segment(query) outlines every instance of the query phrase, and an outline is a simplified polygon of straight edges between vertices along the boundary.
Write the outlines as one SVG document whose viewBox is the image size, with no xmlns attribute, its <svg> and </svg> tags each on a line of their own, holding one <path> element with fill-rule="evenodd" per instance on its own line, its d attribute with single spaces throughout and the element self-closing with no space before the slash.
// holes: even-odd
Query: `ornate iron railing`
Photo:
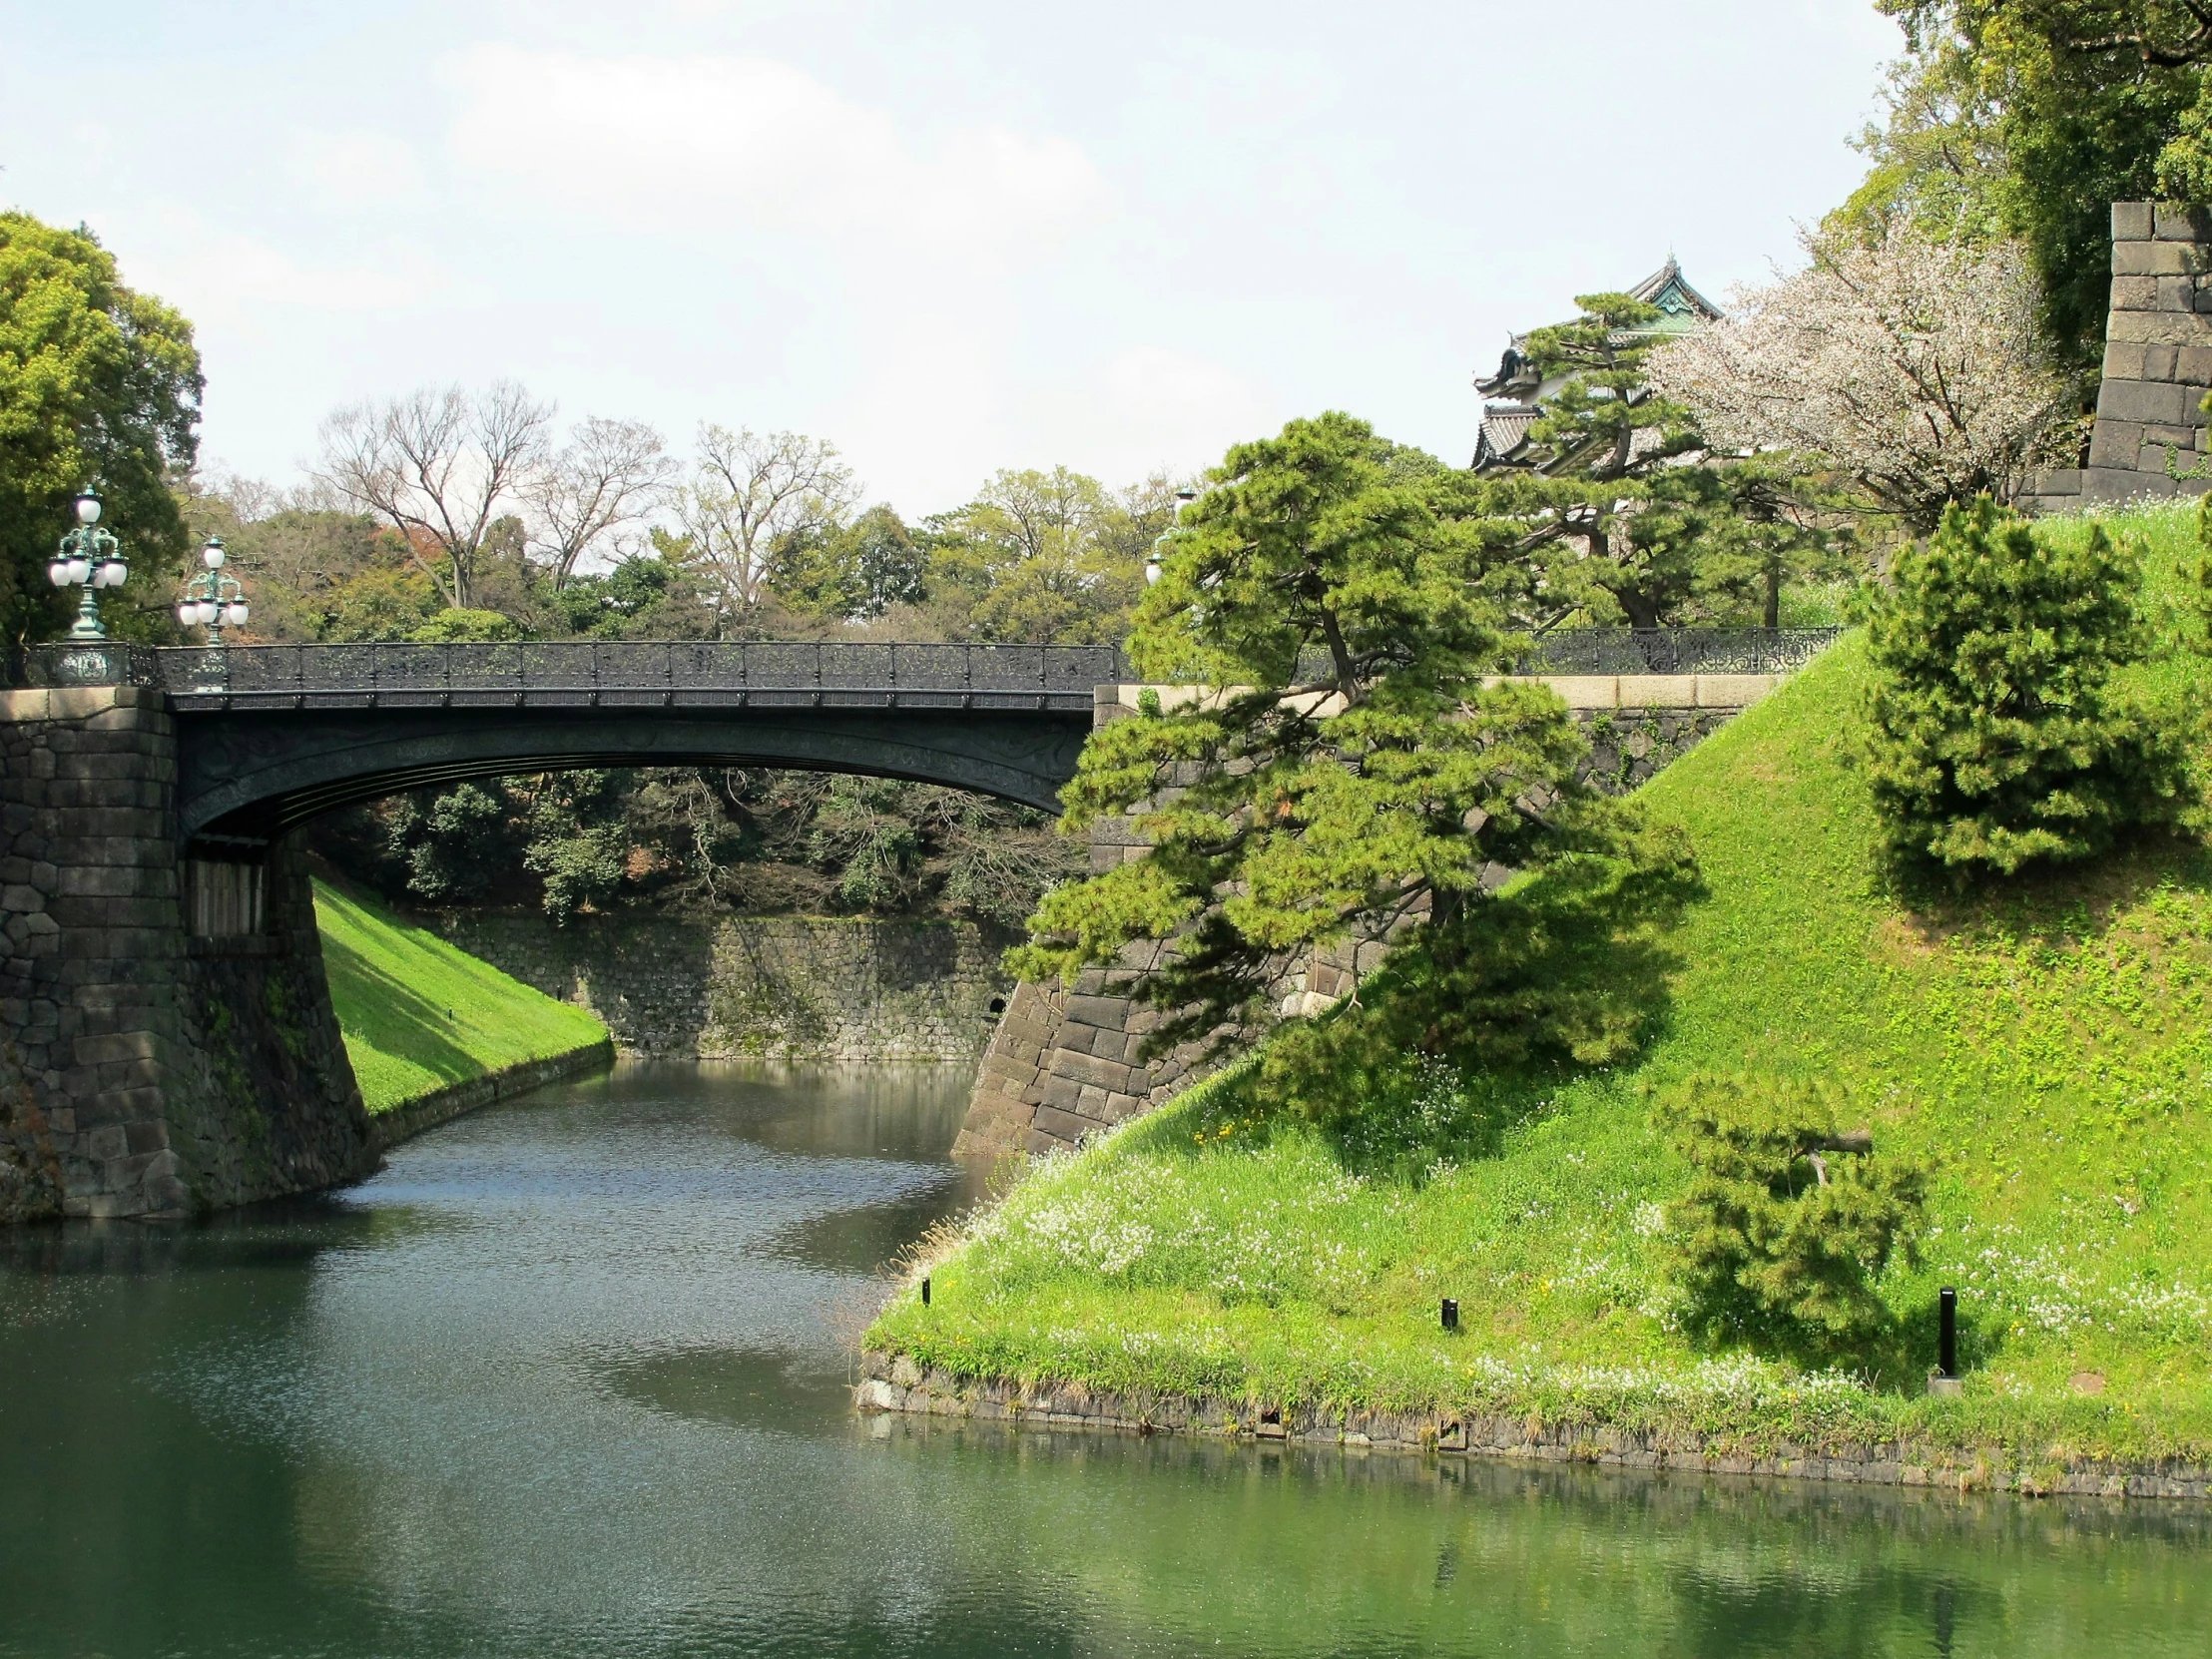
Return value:
<svg viewBox="0 0 2212 1659">
<path fill-rule="evenodd" d="M 1595 628 L 1561 631 L 1539 638 L 1519 672 L 1552 675 L 1789 674 L 1804 666 L 1842 634 L 1840 628 L 1792 629 L 1663 629 Z"/>
<path fill-rule="evenodd" d="M 595 706 L 912 707 L 1089 711 L 1097 685 L 1117 682 L 1124 668 L 1115 648 L 767 642 L 562 642 L 493 644 L 362 644 L 173 648 L 152 652 L 110 647 L 101 663 L 72 648 L 38 647 L 22 655 L 22 684 L 132 683 L 159 686 L 186 712 L 225 708 Z"/>
<path fill-rule="evenodd" d="M 1112 647 L 762 642 L 560 642 L 556 643 L 264 645 L 158 649 L 109 643 L 36 646 L 12 654 L 9 681 L 17 686 L 138 685 L 162 689 L 186 712 L 231 708 L 312 708 L 520 706 L 709 706 L 1088 710 L 1096 687 L 1136 678 L 1124 654 Z M 1518 666 L 1520 673 L 1560 675 L 1779 673 L 1802 667 L 1841 630 L 1611 629 L 1565 631 L 1541 638 Z"/>
</svg>

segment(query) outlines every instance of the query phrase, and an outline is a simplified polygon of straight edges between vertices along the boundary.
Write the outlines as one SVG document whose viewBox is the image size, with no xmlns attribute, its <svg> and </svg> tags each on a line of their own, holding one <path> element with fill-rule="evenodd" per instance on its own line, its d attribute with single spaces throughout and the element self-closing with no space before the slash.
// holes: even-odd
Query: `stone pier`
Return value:
<svg viewBox="0 0 2212 1659">
<path fill-rule="evenodd" d="M 128 685 L 0 692 L 0 1223 L 69 1216 L 177 1217 L 350 1179 L 371 1167 L 367 1122 L 328 1000 L 307 875 L 291 842 L 280 840 L 261 863 L 231 864 L 186 858 L 176 830 L 177 726 L 160 692 Z"/>
</svg>

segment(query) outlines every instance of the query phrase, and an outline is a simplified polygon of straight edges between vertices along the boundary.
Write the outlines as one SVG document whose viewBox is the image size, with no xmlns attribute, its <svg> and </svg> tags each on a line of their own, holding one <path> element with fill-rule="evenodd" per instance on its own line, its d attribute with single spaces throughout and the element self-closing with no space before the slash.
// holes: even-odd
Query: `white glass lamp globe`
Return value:
<svg viewBox="0 0 2212 1659">
<path fill-rule="evenodd" d="M 97 587 L 120 587 L 126 582 L 128 571 L 127 566 L 123 561 L 110 559 L 102 562 L 95 568 L 94 581 Z"/>
<path fill-rule="evenodd" d="M 68 582 L 72 585 L 82 585 L 86 580 L 90 571 L 89 561 L 81 557 L 72 557 L 67 562 Z"/>
<path fill-rule="evenodd" d="M 211 571 L 219 569 L 224 565 L 227 556 L 225 546 L 219 537 L 211 537 L 203 549 L 202 558 L 205 567 Z"/>
<path fill-rule="evenodd" d="M 200 601 L 196 607 L 198 620 L 203 625 L 214 623 L 217 619 L 220 607 L 214 601 Z"/>
<path fill-rule="evenodd" d="M 50 582 L 57 587 L 69 585 L 69 562 L 64 558 L 49 562 L 48 571 Z"/>
<path fill-rule="evenodd" d="M 77 498 L 75 504 L 76 515 L 80 524 L 87 526 L 97 523 L 102 514 L 102 504 L 98 496 L 88 491 Z"/>
<path fill-rule="evenodd" d="M 198 619 L 198 606 L 195 602 L 187 601 L 176 606 L 176 613 L 181 625 L 188 627 L 195 625 Z"/>
<path fill-rule="evenodd" d="M 226 624 L 234 627 L 244 625 L 248 619 L 249 609 L 245 602 L 234 600 L 225 605 L 223 613 Z"/>
</svg>

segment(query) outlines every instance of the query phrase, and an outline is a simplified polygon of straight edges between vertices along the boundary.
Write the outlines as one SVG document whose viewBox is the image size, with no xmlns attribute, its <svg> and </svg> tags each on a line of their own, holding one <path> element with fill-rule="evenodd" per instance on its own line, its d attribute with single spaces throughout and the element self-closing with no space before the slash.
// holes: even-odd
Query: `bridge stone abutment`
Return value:
<svg viewBox="0 0 2212 1659">
<path fill-rule="evenodd" d="M 366 1119 L 328 999 L 307 876 L 295 845 L 279 840 L 259 864 L 208 863 L 182 855 L 176 810 L 178 727 L 160 690 L 123 685 L 0 692 L 0 1223 L 65 1216 L 174 1217 L 348 1180 L 371 1168 Z"/>
</svg>

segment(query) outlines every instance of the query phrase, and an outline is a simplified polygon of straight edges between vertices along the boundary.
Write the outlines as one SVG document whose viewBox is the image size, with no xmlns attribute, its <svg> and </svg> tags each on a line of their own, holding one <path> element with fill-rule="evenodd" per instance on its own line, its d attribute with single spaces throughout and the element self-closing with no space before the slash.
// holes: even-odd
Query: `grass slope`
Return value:
<svg viewBox="0 0 2212 1659">
<path fill-rule="evenodd" d="M 1274 1401 L 1504 1410 L 1833 1442 L 1908 1433 L 1943 1444 L 2008 1446 L 2023 1456 L 2212 1454 L 2212 857 L 2196 842 L 2160 841 L 1984 904 L 1915 911 L 1891 891 L 1872 852 L 1875 826 L 1843 751 L 1867 668 L 1855 637 L 1653 781 L 1644 799 L 1692 833 L 1711 893 L 1680 930 L 1666 1026 L 1636 1064 L 1563 1083 L 1508 1134 L 1500 1153 L 1410 1182 L 1355 1175 L 1313 1134 L 1240 1124 L 1207 1085 L 1085 1154 L 1040 1166 L 937 1263 L 932 1309 L 903 1292 L 881 1314 L 869 1342 L 961 1373 Z M 1848 1086 L 1883 1144 L 1930 1156 L 1937 1167 L 1927 1263 L 1883 1285 L 1905 1337 L 1852 1370 L 1807 1374 L 1755 1356 L 1700 1351 L 1674 1327 L 1654 1238 L 1687 1173 L 1649 1131 L 1647 1092 L 1693 1071 L 1747 1068 L 1825 1075 Z M 1960 1287 L 1967 1382 L 1962 1399 L 1926 1396 L 1937 1286 Z M 2185 514 L 2132 520 L 2152 540 L 2154 595 L 2167 596 L 2190 538 Z M 2159 698 L 2202 696 L 2199 666 L 2170 653 L 2142 673 Z M 1462 1335 L 1437 1331 L 1440 1296 L 1460 1300 Z"/>
<path fill-rule="evenodd" d="M 607 1031 L 592 1014 L 541 994 L 423 929 L 408 925 L 371 903 L 317 880 L 315 902 L 326 972 L 349 1058 L 370 1113 L 386 1112 L 435 1089 L 522 1062 L 545 1058 L 606 1040 Z"/>
</svg>

